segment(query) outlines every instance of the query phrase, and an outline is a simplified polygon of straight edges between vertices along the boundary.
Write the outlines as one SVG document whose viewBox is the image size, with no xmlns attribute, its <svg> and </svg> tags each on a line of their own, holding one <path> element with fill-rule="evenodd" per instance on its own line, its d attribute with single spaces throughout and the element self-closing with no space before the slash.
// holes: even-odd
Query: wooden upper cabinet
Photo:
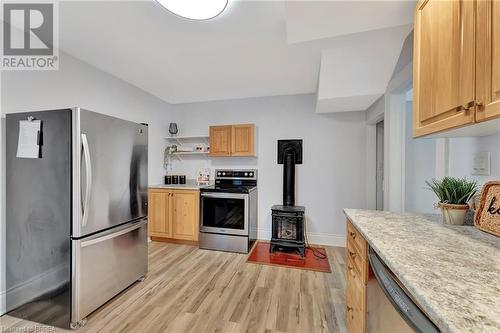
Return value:
<svg viewBox="0 0 500 333">
<path fill-rule="evenodd" d="M 254 124 L 246 124 L 244 125 L 236 125 L 232 126 L 232 130 L 231 153 L 232 156 L 254 156 Z"/>
<path fill-rule="evenodd" d="M 477 18 L 476 63 L 476 80 L 477 84 L 476 89 L 477 101 L 478 105 L 476 115 L 477 122 L 484 121 L 500 117 L 500 1 L 496 0 L 479 0 L 477 3 Z"/>
<path fill-rule="evenodd" d="M 426 135 L 474 123 L 475 119 L 475 52 L 474 48 L 475 38 L 475 28 L 474 1 L 464 0 L 443 1 L 439 0 L 420 0 L 417 5 L 415 15 L 414 40 L 414 137 Z"/>
<path fill-rule="evenodd" d="M 209 139 L 210 143 L 210 156 L 231 156 L 231 130 L 232 126 L 228 125 L 229 126 L 210 126 L 210 137 Z"/>
<path fill-rule="evenodd" d="M 198 241 L 199 231 L 199 191 L 191 191 L 183 190 L 181 191 L 174 191 L 172 203 L 173 212 L 172 225 L 172 237 L 175 239 Z"/>
<path fill-rule="evenodd" d="M 210 156 L 245 156 L 250 157 L 255 156 L 255 124 L 240 124 L 238 125 L 214 126 L 210 126 Z"/>
<path fill-rule="evenodd" d="M 171 192 L 163 190 L 149 190 L 148 197 L 148 216 L 149 234 L 152 236 L 171 237 L 170 222 L 170 211 L 169 207 L 171 195 Z"/>
</svg>

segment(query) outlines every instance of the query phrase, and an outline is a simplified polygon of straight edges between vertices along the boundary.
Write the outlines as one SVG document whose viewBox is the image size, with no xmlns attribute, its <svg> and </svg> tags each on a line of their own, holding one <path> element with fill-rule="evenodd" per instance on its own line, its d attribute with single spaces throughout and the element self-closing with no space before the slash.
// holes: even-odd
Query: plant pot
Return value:
<svg viewBox="0 0 500 333">
<path fill-rule="evenodd" d="M 455 204 L 439 203 L 438 205 L 442 212 L 443 216 L 443 223 L 453 225 L 461 225 L 465 224 L 466 216 L 469 209 L 469 205 L 465 204 L 459 205 Z"/>
</svg>

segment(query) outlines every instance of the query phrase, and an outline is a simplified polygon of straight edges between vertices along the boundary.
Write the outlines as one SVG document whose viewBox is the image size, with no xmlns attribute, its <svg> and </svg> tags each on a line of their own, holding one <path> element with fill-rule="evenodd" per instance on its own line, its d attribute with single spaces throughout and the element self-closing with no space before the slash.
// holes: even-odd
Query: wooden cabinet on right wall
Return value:
<svg viewBox="0 0 500 333">
<path fill-rule="evenodd" d="M 476 56 L 476 89 L 477 101 L 482 104 L 478 107 L 476 118 L 478 122 L 489 120 L 500 116 L 500 1 L 496 0 L 481 0 L 477 2 L 477 39 L 476 43 L 477 47 Z"/>
<path fill-rule="evenodd" d="M 230 156 L 231 154 L 231 136 L 232 138 L 231 132 L 232 126 L 228 125 L 223 126 L 210 126 L 209 134 L 210 148 L 210 156 L 215 156 L 219 157 Z"/>
<path fill-rule="evenodd" d="M 239 124 L 236 125 L 210 126 L 210 156 L 219 157 L 228 157 L 232 156 L 241 157 L 251 157 L 255 156 L 255 124 Z"/>
<path fill-rule="evenodd" d="M 492 0 L 471 1 L 467 0 L 419 0 L 415 12 L 414 39 L 414 137 L 424 136 L 474 124 L 475 123 L 500 117 L 500 2 Z"/>
</svg>

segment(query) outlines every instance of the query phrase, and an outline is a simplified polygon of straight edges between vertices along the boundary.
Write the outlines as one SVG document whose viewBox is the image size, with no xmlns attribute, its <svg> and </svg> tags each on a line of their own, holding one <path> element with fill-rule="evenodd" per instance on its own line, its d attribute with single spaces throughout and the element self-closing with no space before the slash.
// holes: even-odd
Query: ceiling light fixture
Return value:
<svg viewBox="0 0 500 333">
<path fill-rule="evenodd" d="M 206 20 L 211 19 L 221 14 L 225 9 L 228 3 L 228 0 L 156 0 L 161 6 L 173 13 L 182 17 L 194 20 Z"/>
</svg>

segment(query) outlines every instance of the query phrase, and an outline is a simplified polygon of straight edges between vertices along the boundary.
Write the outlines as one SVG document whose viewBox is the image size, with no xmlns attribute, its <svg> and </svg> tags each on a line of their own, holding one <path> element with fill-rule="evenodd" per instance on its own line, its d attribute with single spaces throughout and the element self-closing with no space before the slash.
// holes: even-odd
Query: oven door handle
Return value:
<svg viewBox="0 0 500 333">
<path fill-rule="evenodd" d="M 441 332 L 434 324 L 426 315 L 410 298 L 398 284 L 392 276 L 391 272 L 387 269 L 373 249 L 369 248 L 369 259 L 370 265 L 380 287 L 391 303 L 405 321 L 418 333 L 428 333 Z"/>
<path fill-rule="evenodd" d="M 248 198 L 248 194 L 234 193 L 216 193 L 208 192 L 204 192 L 200 194 L 202 198 L 211 198 L 230 199 L 246 199 Z"/>
</svg>

